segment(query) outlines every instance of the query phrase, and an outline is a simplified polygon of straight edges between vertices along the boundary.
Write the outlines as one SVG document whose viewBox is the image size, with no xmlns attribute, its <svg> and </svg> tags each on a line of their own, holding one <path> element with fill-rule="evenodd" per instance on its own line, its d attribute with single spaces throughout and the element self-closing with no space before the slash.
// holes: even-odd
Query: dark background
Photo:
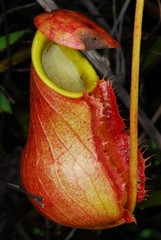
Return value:
<svg viewBox="0 0 161 240">
<path fill-rule="evenodd" d="M 151 125 L 156 127 L 155 132 L 151 130 L 148 134 L 140 124 L 139 127 L 139 135 L 143 146 L 147 146 L 144 156 L 151 159 L 146 163 L 151 165 L 146 169 L 147 181 L 146 187 L 149 191 L 146 201 L 136 206 L 135 213 L 137 221 L 137 225 L 131 224 L 105 230 L 96 231 L 72 229 L 52 223 L 42 217 L 31 205 L 24 194 L 17 191 L 10 187 L 7 183 L 20 185 L 19 169 L 21 154 L 26 141 L 28 129 L 29 117 L 29 100 L 30 56 L 30 49 L 36 29 L 33 23 L 33 18 L 38 14 L 44 11 L 42 7 L 34 0 L 0 0 L 0 240 L 14 239 L 31 240 L 44 239 L 48 240 L 53 239 L 59 240 L 63 239 L 67 240 L 71 239 L 76 240 L 82 239 L 103 240 L 107 239 L 114 240 L 157 240 L 161 239 L 161 140 L 160 136 L 161 128 L 161 90 L 160 86 L 161 76 L 161 24 L 160 1 L 150 0 L 145 1 L 141 55 L 140 74 L 140 96 L 139 103 L 141 108 L 149 119 L 153 119 Z M 135 1 L 131 1 L 124 15 L 121 17 L 114 36 L 119 42 L 122 48 L 122 54 L 118 53 L 114 50 L 106 51 L 98 51 L 103 56 L 109 58 L 112 70 L 118 80 L 125 90 L 129 92 L 130 83 L 131 53 L 133 27 L 134 19 Z M 122 9 L 124 9 L 127 1 L 97 0 L 84 1 L 80 0 L 57 0 L 56 2 L 60 8 L 72 9 L 84 13 L 88 16 L 96 21 L 101 18 L 108 23 L 108 29 L 111 31 Z M 126 96 L 123 101 L 118 96 L 118 103 L 120 104 L 121 112 L 128 126 L 129 109 L 125 107 L 127 103 Z M 89 4 L 93 4 L 98 13 L 92 12 Z M 9 38 L 16 38 L 13 44 L 9 43 Z M 17 38 L 20 30 L 23 30 L 22 36 Z M 116 18 L 115 20 L 113 11 L 115 8 Z M 122 31 L 118 31 L 122 23 Z M 152 127 L 148 125 L 149 130 Z M 14 36 L 9 34 L 14 33 Z"/>
</svg>

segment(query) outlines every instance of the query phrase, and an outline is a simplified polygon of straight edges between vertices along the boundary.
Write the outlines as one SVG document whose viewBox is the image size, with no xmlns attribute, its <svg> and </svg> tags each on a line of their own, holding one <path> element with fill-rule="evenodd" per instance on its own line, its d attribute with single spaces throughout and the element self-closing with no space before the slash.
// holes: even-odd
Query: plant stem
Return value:
<svg viewBox="0 0 161 240">
<path fill-rule="evenodd" d="M 133 43 L 132 58 L 131 80 L 130 102 L 130 159 L 129 180 L 129 187 L 128 196 L 127 207 L 132 213 L 134 209 L 136 204 L 137 189 L 138 161 L 138 99 L 139 79 L 140 57 L 140 48 L 141 42 L 142 24 L 143 12 L 144 4 L 144 0 L 136 0 L 135 18 L 134 23 Z"/>
</svg>

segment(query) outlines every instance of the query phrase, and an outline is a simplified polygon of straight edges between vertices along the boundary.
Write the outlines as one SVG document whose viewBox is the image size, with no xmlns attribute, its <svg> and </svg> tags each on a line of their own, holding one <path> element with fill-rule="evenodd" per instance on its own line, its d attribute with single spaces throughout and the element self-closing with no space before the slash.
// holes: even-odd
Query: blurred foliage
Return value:
<svg viewBox="0 0 161 240">
<path fill-rule="evenodd" d="M 4 94 L 1 90 L 0 92 L 0 112 L 2 113 L 4 111 L 8 113 L 11 113 L 12 112 L 11 107 L 11 105 L 9 100 Z"/>
<path fill-rule="evenodd" d="M 21 38 L 26 32 L 26 30 L 20 30 L 22 31 L 17 31 L 9 34 L 8 37 L 9 41 L 9 45 L 12 45 L 13 44 Z M 7 36 L 3 36 L 1 37 L 0 38 L 0 51 L 4 50 L 7 46 L 6 37 Z"/>
<path fill-rule="evenodd" d="M 135 212 L 137 224 L 124 225 L 111 229 L 96 231 L 73 229 L 58 225 L 43 218 L 30 204 L 25 195 L 9 188 L 6 183 L 8 182 L 20 185 L 20 181 L 19 170 L 21 153 L 26 141 L 29 121 L 29 89 L 30 67 L 31 62 L 30 55 L 30 50 L 33 37 L 36 30 L 33 23 L 33 17 L 44 11 L 37 2 L 33 0 L 0 0 L 0 159 L 0 206 L 1 210 L 0 219 L 0 240 L 25 239 L 44 239 L 48 240 L 53 239 L 59 240 L 80 239 L 103 240 L 107 239 L 114 240 L 156 240 L 161 238 L 161 151 L 151 136 L 147 136 L 143 129 L 139 126 L 139 134 L 144 135 L 144 140 L 143 144 L 148 146 L 144 154 L 145 158 L 150 158 L 147 162 L 150 166 L 146 169 L 147 181 L 147 200 L 137 206 Z M 150 0 L 146 0 L 145 3 L 141 57 L 140 84 L 140 105 L 146 114 L 153 122 L 158 131 L 161 132 L 161 112 L 160 108 L 161 104 L 160 84 L 161 68 L 161 42 L 160 6 L 157 1 Z M 123 84 L 125 89 L 129 92 L 130 78 L 131 50 L 135 1 L 132 0 L 125 14 L 122 29 L 121 43 L 125 59 L 126 73 Z M 111 28 L 114 23 L 113 13 L 114 5 L 116 10 L 116 16 L 118 16 L 126 1 L 98 0 L 89 0 L 101 14 L 95 17 L 96 21 L 100 16 L 105 19 Z M 82 1 L 76 0 L 57 0 L 56 3 L 62 8 L 67 8 L 83 12 L 92 18 L 92 15 Z M 113 69 L 115 69 L 114 63 L 115 53 L 111 50 L 111 64 Z M 127 117 L 125 108 L 125 119 Z M 124 109 L 123 103 L 121 107 Z"/>
</svg>

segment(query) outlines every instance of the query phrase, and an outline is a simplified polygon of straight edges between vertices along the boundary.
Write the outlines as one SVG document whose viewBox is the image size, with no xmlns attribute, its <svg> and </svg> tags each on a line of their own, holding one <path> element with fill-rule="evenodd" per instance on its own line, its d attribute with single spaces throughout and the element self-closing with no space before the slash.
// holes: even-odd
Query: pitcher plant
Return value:
<svg viewBox="0 0 161 240">
<path fill-rule="evenodd" d="M 21 178 L 24 189 L 28 192 L 43 198 L 41 204 L 33 199 L 29 198 L 37 210 L 50 220 L 66 226 L 89 229 L 101 229 L 113 227 L 125 223 L 136 222 L 133 212 L 136 202 L 144 200 L 146 192 L 144 188 L 145 182 L 145 161 L 139 148 L 133 166 L 130 157 L 130 135 L 119 112 L 115 94 L 110 80 L 100 79 L 90 63 L 79 50 L 86 50 L 102 48 L 119 48 L 119 44 L 105 31 L 94 22 L 81 14 L 70 10 L 57 9 L 49 13 L 43 13 L 37 16 L 34 20 L 37 30 L 32 46 L 31 84 L 30 89 L 30 125 L 27 143 L 22 156 L 21 167 Z M 134 179 L 137 196 L 131 193 L 131 183 Z M 135 171 L 137 175 L 132 175 L 132 165 Z"/>
</svg>

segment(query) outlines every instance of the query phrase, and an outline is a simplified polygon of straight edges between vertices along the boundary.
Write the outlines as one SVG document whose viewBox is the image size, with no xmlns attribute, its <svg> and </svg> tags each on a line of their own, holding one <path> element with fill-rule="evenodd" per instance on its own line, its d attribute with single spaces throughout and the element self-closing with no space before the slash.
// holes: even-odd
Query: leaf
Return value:
<svg viewBox="0 0 161 240">
<path fill-rule="evenodd" d="M 27 30 L 25 29 L 26 30 L 22 30 L 14 32 L 9 34 L 9 45 L 12 45 L 13 44 L 23 36 L 26 34 Z M 1 51 L 7 47 L 7 45 L 6 36 L 2 36 L 1 38 L 0 36 L 0 51 Z"/>
<path fill-rule="evenodd" d="M 2 91 L 0 91 L 0 112 L 4 112 L 3 111 L 8 113 L 12 113 L 10 101 L 8 100 Z"/>
<path fill-rule="evenodd" d="M 140 234 L 140 236 L 144 239 L 151 239 L 160 240 L 161 238 L 161 233 L 158 231 L 151 229 L 143 229 Z"/>
<path fill-rule="evenodd" d="M 0 61 L 0 72 L 2 72 L 6 70 L 7 70 L 10 65 L 13 66 L 27 59 L 30 55 L 30 48 L 25 48 L 27 49 L 23 49 L 19 51 L 12 55 L 10 59 L 6 58 Z"/>
</svg>

